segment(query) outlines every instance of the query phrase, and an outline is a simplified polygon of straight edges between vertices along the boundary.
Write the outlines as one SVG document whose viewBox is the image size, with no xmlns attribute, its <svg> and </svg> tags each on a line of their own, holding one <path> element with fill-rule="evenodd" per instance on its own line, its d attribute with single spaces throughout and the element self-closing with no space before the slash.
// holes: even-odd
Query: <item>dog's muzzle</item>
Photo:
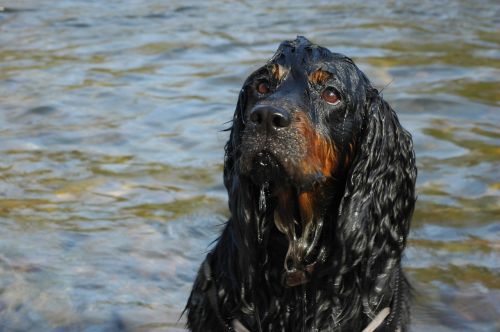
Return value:
<svg viewBox="0 0 500 332">
<path fill-rule="evenodd" d="M 280 164 L 275 156 L 270 152 L 265 150 L 256 154 L 253 160 L 252 171 L 251 175 L 253 183 L 260 185 L 266 183 L 274 182 L 284 175 L 284 171 Z"/>
</svg>

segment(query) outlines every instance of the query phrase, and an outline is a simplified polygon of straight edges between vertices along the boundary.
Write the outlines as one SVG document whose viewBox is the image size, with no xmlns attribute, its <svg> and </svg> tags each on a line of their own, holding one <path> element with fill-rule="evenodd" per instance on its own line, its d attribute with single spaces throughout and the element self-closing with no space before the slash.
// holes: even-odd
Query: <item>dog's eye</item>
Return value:
<svg viewBox="0 0 500 332">
<path fill-rule="evenodd" d="M 338 93 L 337 90 L 331 87 L 327 87 L 329 88 L 324 89 L 322 93 L 321 94 L 321 98 L 327 102 L 329 104 L 334 105 L 338 105 L 340 102 L 340 98 Z"/>
<path fill-rule="evenodd" d="M 265 94 L 269 93 L 270 89 L 269 84 L 267 81 L 262 81 L 257 84 L 257 91 L 261 94 Z"/>
</svg>

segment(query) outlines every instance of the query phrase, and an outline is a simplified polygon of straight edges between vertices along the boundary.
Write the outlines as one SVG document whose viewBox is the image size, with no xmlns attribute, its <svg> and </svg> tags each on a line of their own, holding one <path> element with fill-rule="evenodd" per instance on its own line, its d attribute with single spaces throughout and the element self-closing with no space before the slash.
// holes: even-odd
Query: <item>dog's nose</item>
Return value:
<svg viewBox="0 0 500 332">
<path fill-rule="evenodd" d="M 268 132 L 272 132 L 289 126 L 291 122 L 291 118 L 290 113 L 284 110 L 271 106 L 258 106 L 251 111 L 250 116 L 250 121 L 256 125 L 257 129 L 268 131 Z"/>
</svg>

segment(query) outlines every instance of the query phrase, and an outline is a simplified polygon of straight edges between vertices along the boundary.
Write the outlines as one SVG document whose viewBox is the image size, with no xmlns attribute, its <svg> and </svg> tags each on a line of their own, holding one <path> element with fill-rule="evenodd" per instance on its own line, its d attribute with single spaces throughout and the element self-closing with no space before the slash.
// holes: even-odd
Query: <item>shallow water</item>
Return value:
<svg viewBox="0 0 500 332">
<path fill-rule="evenodd" d="M 412 331 L 498 331 L 500 313 L 500 93 L 500 7 L 497 1 L 389 1 L 372 3 L 331 1 L 312 3 L 291 0 L 274 5 L 264 1 L 93 1 L 38 1 L 14 1 L 0 11 L 0 331 L 174 331 L 183 325 L 177 322 L 200 262 L 227 215 L 226 194 L 222 184 L 222 162 L 227 123 L 231 119 L 239 89 L 246 76 L 270 57 L 280 41 L 303 35 L 320 44 L 354 58 L 400 115 L 400 121 L 413 133 L 419 169 L 417 205 L 405 265 L 417 292 Z"/>
</svg>

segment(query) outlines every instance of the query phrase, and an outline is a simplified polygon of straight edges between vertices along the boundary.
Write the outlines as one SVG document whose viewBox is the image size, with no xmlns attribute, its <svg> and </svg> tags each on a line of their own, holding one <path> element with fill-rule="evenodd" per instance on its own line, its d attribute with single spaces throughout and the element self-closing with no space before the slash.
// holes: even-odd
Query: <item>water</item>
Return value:
<svg viewBox="0 0 500 332">
<path fill-rule="evenodd" d="M 500 83 L 500 9 L 497 1 L 366 1 L 281 2 L 276 4 L 260 1 L 40 1 L 4 2 L 0 19 L 0 331 L 175 331 L 183 324 L 177 322 L 200 262 L 227 216 L 226 194 L 222 184 L 223 146 L 241 85 L 248 74 L 272 55 L 280 41 L 302 35 L 337 52 L 351 56 L 379 88 L 384 88 L 384 96 L 398 112 L 403 125 L 413 133 L 419 169 L 418 188 L 419 197 L 404 265 L 417 291 L 412 331 L 495 331 L 500 329 L 500 180 Z"/>
</svg>

